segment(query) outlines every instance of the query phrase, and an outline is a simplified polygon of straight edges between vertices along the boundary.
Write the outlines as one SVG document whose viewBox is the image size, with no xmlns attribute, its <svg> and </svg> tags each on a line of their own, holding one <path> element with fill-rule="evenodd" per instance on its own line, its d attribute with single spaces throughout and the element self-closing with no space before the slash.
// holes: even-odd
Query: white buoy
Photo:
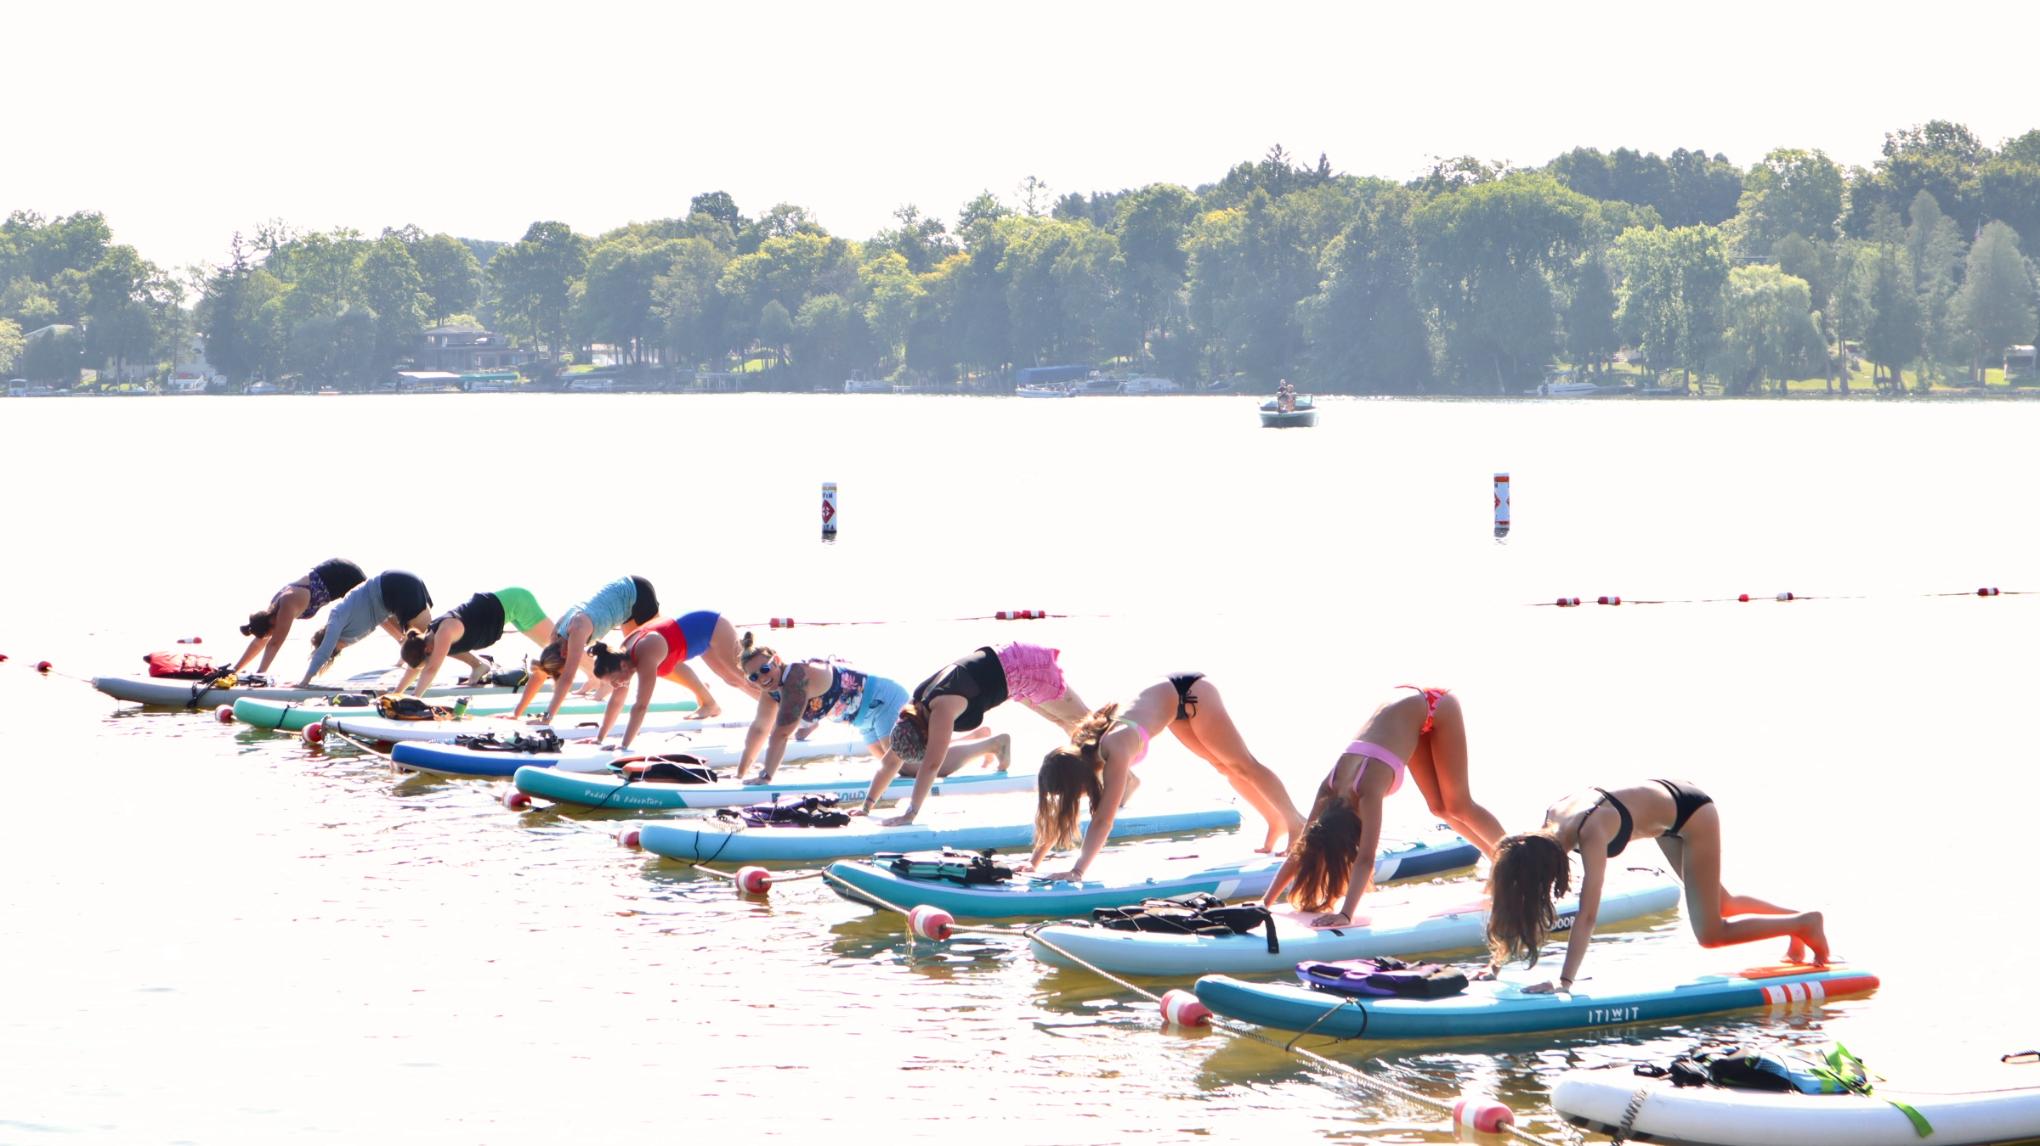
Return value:
<svg viewBox="0 0 2040 1146">
<path fill-rule="evenodd" d="M 1510 476 L 1506 473 L 1495 473 L 1494 478 L 1494 536 L 1498 539 L 1506 538 L 1510 530 Z"/>
<path fill-rule="evenodd" d="M 837 500 L 837 486 L 835 482 L 823 482 L 822 487 L 822 502 L 821 515 L 823 540 L 828 541 L 834 540 L 837 532 L 838 519 Z"/>
</svg>

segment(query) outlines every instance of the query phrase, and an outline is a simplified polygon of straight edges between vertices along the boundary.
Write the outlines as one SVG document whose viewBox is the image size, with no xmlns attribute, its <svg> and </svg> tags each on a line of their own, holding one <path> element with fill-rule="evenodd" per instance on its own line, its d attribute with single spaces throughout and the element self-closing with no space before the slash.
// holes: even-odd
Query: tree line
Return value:
<svg viewBox="0 0 2040 1146">
<path fill-rule="evenodd" d="M 175 339 L 201 331 L 211 363 L 235 380 L 292 376 L 360 389 L 389 374 L 429 325 L 463 321 L 506 332 L 554 369 L 605 345 L 632 367 L 723 370 L 749 362 L 760 386 L 834 385 L 855 371 L 942 386 L 1001 388 L 1022 365 L 1121 362 L 1190 382 L 1229 378 L 1264 387 L 1284 376 L 1321 393 L 1501 393 L 1536 383 L 1555 361 L 1598 372 L 1621 354 L 1672 385 L 1710 379 L 1730 394 L 1755 392 L 1821 376 L 1845 389 L 1858 356 L 1882 388 L 1981 374 L 2008 347 L 2040 336 L 2032 251 L 2040 240 L 2040 129 L 1990 147 L 1962 125 L 1938 121 L 1891 133 L 1871 168 L 1844 168 L 1819 150 L 1779 148 L 1746 169 L 1703 151 L 1573 150 L 1533 169 L 1460 156 L 1405 182 L 1340 174 L 1275 149 L 1208 184 L 1055 195 L 1032 177 L 1007 201 L 987 191 L 960 207 L 952 223 L 903 205 L 890 226 L 861 241 L 832 234 L 791 203 L 748 217 L 725 192 L 695 195 L 686 213 L 587 236 L 561 221 L 535 221 L 515 243 L 491 243 L 405 229 L 300 233 L 276 223 L 234 238 L 224 264 L 177 277 L 115 244 L 102 217 L 12 215 L 0 229 L 0 366 L 38 379 L 164 359 Z M 74 330 L 23 345 L 23 332 L 55 323 Z"/>
</svg>

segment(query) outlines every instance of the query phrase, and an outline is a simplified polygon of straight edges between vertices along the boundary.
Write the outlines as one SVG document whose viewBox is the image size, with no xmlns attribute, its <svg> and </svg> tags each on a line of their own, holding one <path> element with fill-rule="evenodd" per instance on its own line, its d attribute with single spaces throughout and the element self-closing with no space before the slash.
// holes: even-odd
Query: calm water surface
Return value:
<svg viewBox="0 0 2040 1146">
<path fill-rule="evenodd" d="M 2040 597 L 1930 594 L 2040 588 L 2029 467 L 2040 408 L 2021 404 L 1327 402 L 1315 431 L 1261 432 L 1247 399 L 954 400 L 908 397 L 499 396 L 0 402 L 8 545 L 0 571 L 0 742 L 13 813 L 0 833 L 0 1142 L 549 1141 L 658 1134 L 1068 1142 L 1181 1139 L 1447 1142 L 1443 1120 L 1251 1042 L 1162 1031 L 1144 1001 L 1081 973 L 1042 970 L 1018 941 L 978 936 L 909 945 L 899 924 L 806 881 L 745 901 L 720 882 L 613 846 L 614 821 L 502 810 L 493 785 L 396 777 L 369 759 L 181 715 L 125 711 L 74 680 L 27 671 L 40 658 L 75 676 L 139 670 L 139 654 L 197 634 L 216 656 L 239 651 L 233 625 L 277 586 L 329 554 L 423 574 L 442 608 L 477 590 L 526 584 L 553 613 L 619 573 L 649 576 L 670 609 L 886 623 L 769 634 L 783 652 L 844 655 L 909 683 L 978 644 L 1025 637 L 1060 647 L 1074 687 L 1098 704 L 1184 666 L 1213 676 L 1257 753 L 1289 781 L 1299 803 L 1386 688 L 1410 680 L 1454 686 L 1468 706 L 1476 794 L 1516 829 L 1562 792 L 1660 774 L 1695 778 L 1723 807 L 1730 886 L 1828 912 L 1837 953 L 1884 976 L 1880 994 L 1797 1017 L 1754 1015 L 1488 1044 L 1321 1046 L 1328 1054 L 1447 1100 L 1467 1085 L 1497 1088 L 1532 1128 L 1553 1132 L 1547 1080 L 1566 1066 L 1668 1058 L 1702 1038 L 1846 1043 L 1894 1081 L 1934 1087 L 2036 1084 L 1996 1058 L 2040 1041 L 2029 962 Z M 1772 959 L 1775 947 L 1701 953 L 1676 912 L 1596 941 L 1587 973 L 1641 965 L 1720 970 Z M 1187 796 L 1226 797 L 1217 776 L 1171 742 L 1157 741 L 1151 772 Z M 1490 474 L 1514 475 L 1516 532 L 1504 546 L 1490 539 Z M 818 483 L 841 484 L 841 542 L 818 543 Z M 1054 743 L 1047 724 L 1001 711 L 1027 759 Z M 1076 615 L 1043 623 L 953 620 L 1019 607 Z M 1630 604 L 1562 611 L 1535 602 L 1604 593 Z M 1425 824 L 1420 800 L 1392 801 L 1390 830 Z M 374 640 L 341 658 L 345 672 L 388 663 Z M 1757 604 L 1636 604 L 1749 592 Z M 303 665 L 307 625 L 278 667 Z"/>
</svg>

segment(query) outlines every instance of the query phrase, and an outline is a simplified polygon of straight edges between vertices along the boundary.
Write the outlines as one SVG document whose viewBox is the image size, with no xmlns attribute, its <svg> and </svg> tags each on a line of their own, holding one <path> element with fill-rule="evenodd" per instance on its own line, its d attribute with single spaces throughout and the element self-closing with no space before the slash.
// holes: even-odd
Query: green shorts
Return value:
<svg viewBox="0 0 2040 1146">
<path fill-rule="evenodd" d="M 530 591 L 522 588 L 513 587 L 497 590 L 495 594 L 502 606 L 506 623 L 522 633 L 529 634 L 541 624 L 549 620 Z"/>
</svg>

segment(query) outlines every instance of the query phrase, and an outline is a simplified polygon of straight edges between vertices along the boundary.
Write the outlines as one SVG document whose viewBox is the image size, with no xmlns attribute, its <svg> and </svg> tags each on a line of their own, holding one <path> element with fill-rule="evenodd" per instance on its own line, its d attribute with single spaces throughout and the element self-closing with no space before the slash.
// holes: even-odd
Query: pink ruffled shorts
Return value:
<svg viewBox="0 0 2040 1146">
<path fill-rule="evenodd" d="M 1059 650 L 1031 644 L 1016 642 L 997 647 L 995 652 L 1006 677 L 1009 699 L 1037 704 L 1061 699 L 1067 692 L 1066 683 L 1058 662 Z"/>
</svg>

